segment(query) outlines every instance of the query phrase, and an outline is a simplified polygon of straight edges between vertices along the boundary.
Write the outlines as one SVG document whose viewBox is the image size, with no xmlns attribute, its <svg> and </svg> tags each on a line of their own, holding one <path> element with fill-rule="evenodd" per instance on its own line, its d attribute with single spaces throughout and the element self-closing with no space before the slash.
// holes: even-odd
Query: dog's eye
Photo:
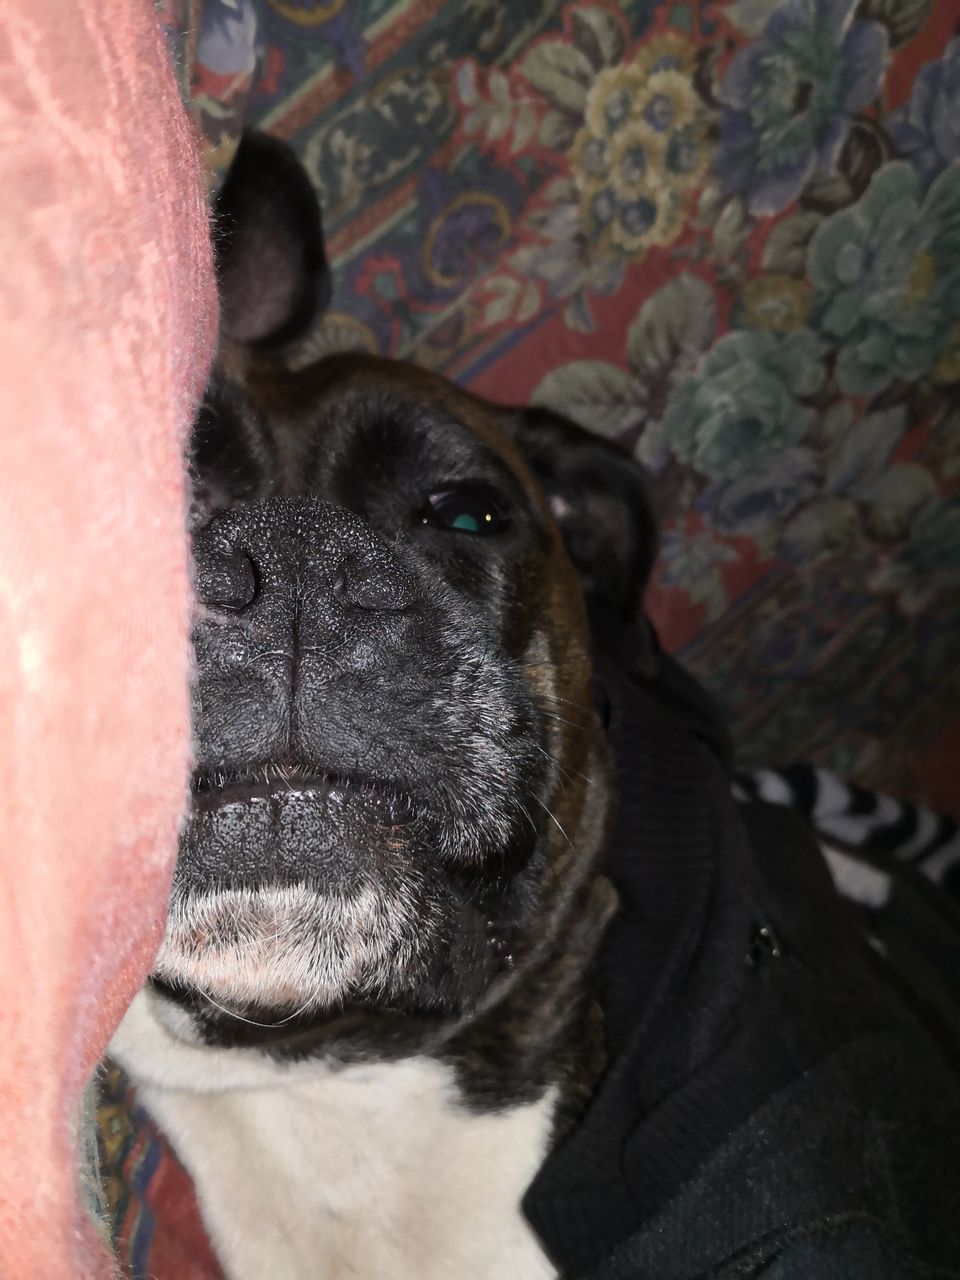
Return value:
<svg viewBox="0 0 960 1280">
<path fill-rule="evenodd" d="M 506 528 L 508 521 L 505 511 L 488 488 L 478 485 L 465 485 L 436 492 L 428 497 L 426 506 L 420 516 L 421 522 L 449 531 L 483 535 L 499 533 Z"/>
</svg>

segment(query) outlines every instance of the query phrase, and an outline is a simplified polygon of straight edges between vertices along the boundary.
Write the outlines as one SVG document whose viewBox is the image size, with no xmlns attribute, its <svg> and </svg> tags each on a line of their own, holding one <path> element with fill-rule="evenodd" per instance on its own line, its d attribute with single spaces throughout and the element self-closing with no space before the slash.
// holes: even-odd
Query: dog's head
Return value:
<svg viewBox="0 0 960 1280">
<path fill-rule="evenodd" d="M 412 366 L 356 354 L 289 360 L 329 294 L 317 203 L 305 174 L 282 145 L 254 135 L 246 137 L 216 208 L 223 333 L 221 352 L 192 440 L 193 546 L 196 581 L 195 776 L 155 980 L 222 1035 L 253 1023 L 303 1025 L 332 1035 L 350 1019 L 389 1016 L 435 1025 L 465 1018 L 543 950 L 543 939 L 589 907 L 610 799 L 606 745 L 594 706 L 583 584 L 626 612 L 635 611 L 654 543 L 639 478 L 620 454 L 548 414 L 495 408 Z"/>
</svg>

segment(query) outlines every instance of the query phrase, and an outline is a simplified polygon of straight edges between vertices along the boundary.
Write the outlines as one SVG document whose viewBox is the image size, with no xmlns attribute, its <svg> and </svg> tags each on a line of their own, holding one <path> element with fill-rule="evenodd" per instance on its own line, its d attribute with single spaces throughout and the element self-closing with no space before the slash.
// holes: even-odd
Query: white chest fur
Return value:
<svg viewBox="0 0 960 1280">
<path fill-rule="evenodd" d="M 110 1048 L 140 1086 L 139 1098 L 159 1123 L 194 1180 L 203 1219 L 229 1280 L 501 1280 L 545 1280 L 555 1274 L 522 1216 L 518 1203 L 546 1153 L 553 1111 L 553 1097 L 497 1114 L 474 1115 L 461 1106 L 450 1068 L 428 1059 L 334 1070 L 314 1064 L 276 1065 L 251 1052 L 213 1050 L 181 1042 L 156 1021 L 141 993 Z"/>
</svg>

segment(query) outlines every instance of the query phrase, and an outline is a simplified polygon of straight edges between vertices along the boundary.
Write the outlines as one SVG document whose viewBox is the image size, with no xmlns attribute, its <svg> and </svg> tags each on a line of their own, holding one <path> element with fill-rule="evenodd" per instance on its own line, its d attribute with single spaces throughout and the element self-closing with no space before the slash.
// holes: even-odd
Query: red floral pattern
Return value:
<svg viewBox="0 0 960 1280">
<path fill-rule="evenodd" d="M 634 450 L 649 472 L 665 535 L 650 606 L 666 642 L 710 686 L 730 713 L 745 764 L 814 759 L 869 784 L 957 811 L 960 800 L 939 755 L 959 737 L 957 659 L 960 648 L 960 246 L 959 50 L 954 7 L 913 0 L 837 0 L 811 7 L 792 0 L 508 5 L 497 0 L 397 5 L 371 0 L 167 0 L 172 25 L 195 33 L 181 48 L 213 166 L 225 166 L 241 122 L 257 122 L 296 145 L 322 194 L 336 284 L 327 341 L 416 360 L 498 400 L 550 402 Z"/>
</svg>

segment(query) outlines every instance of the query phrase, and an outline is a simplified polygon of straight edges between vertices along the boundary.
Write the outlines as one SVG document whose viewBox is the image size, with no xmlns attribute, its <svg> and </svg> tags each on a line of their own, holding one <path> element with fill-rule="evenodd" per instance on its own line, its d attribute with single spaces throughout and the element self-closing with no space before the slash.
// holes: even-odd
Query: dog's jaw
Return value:
<svg viewBox="0 0 960 1280">
<path fill-rule="evenodd" d="M 306 884 L 278 887 L 224 889 L 181 897 L 173 902 L 154 972 L 159 980 L 174 984 L 185 984 L 228 1015 L 280 1022 L 340 1010 L 349 1001 L 381 998 L 380 985 L 394 964 L 406 969 L 415 963 L 421 930 L 439 928 L 436 907 L 408 883 L 403 894 L 392 892 L 381 878 L 366 877 L 346 893 L 331 895 Z"/>
<path fill-rule="evenodd" d="M 414 826 L 410 799 L 364 781 L 319 775 L 291 766 L 273 766 L 238 774 L 205 772 L 196 778 L 191 816 L 185 829 L 164 938 L 155 966 L 155 977 L 174 987 L 186 986 L 226 1013 L 275 1021 L 339 1010 L 351 999 L 386 996 L 383 977 L 394 964 L 405 970 L 415 968 L 423 936 L 439 929 L 439 904 L 426 883 L 410 832 Z"/>
</svg>

